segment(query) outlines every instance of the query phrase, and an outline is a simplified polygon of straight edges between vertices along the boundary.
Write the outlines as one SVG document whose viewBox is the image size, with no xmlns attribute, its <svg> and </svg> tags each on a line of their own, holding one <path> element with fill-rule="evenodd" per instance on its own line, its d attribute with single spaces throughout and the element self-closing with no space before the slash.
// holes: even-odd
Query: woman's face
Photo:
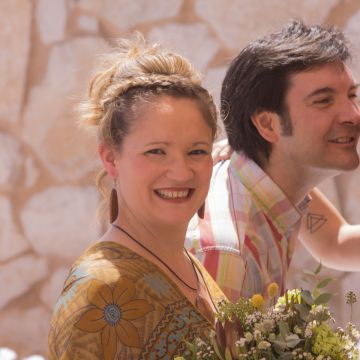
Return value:
<svg viewBox="0 0 360 360">
<path fill-rule="evenodd" d="M 186 225 L 190 219 L 202 205 L 207 194 L 212 171 L 212 131 L 203 116 L 196 102 L 185 98 L 176 98 L 168 96 L 160 96 L 157 102 L 145 106 L 140 117 L 136 119 L 128 135 L 124 139 L 120 152 L 114 153 L 114 168 L 119 199 L 119 208 L 120 220 L 125 215 L 150 224 Z"/>
</svg>

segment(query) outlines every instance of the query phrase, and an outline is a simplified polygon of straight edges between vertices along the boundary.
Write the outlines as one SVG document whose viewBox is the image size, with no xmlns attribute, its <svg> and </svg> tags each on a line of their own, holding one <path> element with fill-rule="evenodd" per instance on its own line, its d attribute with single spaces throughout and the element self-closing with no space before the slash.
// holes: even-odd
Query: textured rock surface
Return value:
<svg viewBox="0 0 360 360">
<path fill-rule="evenodd" d="M 0 120 L 3 119 L 13 122 L 18 121 L 25 90 L 26 74 L 30 43 L 31 13 L 31 2 L 19 0 L 2 0 L 0 3 L 0 47 L 2 50 L 0 53 L 0 67 L 1 71 L 0 82 L 1 95 L 0 106 Z"/>
<path fill-rule="evenodd" d="M 43 287 L 40 294 L 40 297 L 43 303 L 51 310 L 52 310 L 54 306 L 63 287 L 65 280 L 69 273 L 69 269 L 64 267 L 55 271 L 51 277 Z"/>
<path fill-rule="evenodd" d="M 212 0 L 197 0 L 195 3 L 196 12 L 213 27 L 217 34 L 225 45 L 231 48 L 240 49 L 250 41 L 261 35 L 279 28 L 282 24 L 287 22 L 290 18 L 300 18 L 310 23 L 320 23 L 324 21 L 331 8 L 339 1 L 335 0 L 322 0 L 318 1 L 304 0 L 303 1 L 291 0 L 287 1 L 285 6 L 283 0 L 270 0 L 266 1 L 258 0 L 226 0 L 222 1 Z"/>
<path fill-rule="evenodd" d="M 360 77 L 360 40 L 359 36 L 360 26 L 360 10 L 359 10 L 351 17 L 349 21 L 346 25 L 344 30 L 345 30 L 348 37 L 351 42 L 352 46 L 353 46 L 354 58 L 352 63 L 351 66 L 358 80 Z"/>
<path fill-rule="evenodd" d="M 42 41 L 46 44 L 49 44 L 55 42 L 60 41 L 64 38 L 65 34 L 66 21 L 67 17 L 65 0 L 39 0 L 36 9 L 36 19 Z"/>
<path fill-rule="evenodd" d="M 104 0 L 101 13 L 105 18 L 121 29 L 124 29 L 152 21 L 174 17 L 178 12 L 182 4 L 182 0 L 169 0 L 165 1 L 161 0 L 154 0 L 150 1 L 146 0 L 129 1 L 125 0 L 119 0 L 115 2 L 111 0 Z"/>
<path fill-rule="evenodd" d="M 0 338 L 2 342 L 15 349 L 21 349 L 21 351 L 17 351 L 18 355 L 25 354 L 47 354 L 47 339 L 49 330 L 50 316 L 50 312 L 47 310 L 39 306 L 29 308 L 27 307 L 20 309 L 11 309 L 1 314 L 0 315 Z M 14 321 L 14 319 L 18 319 L 18 321 Z"/>
<path fill-rule="evenodd" d="M 216 53 L 219 48 L 219 45 L 216 40 L 212 37 L 206 25 L 199 23 L 188 25 L 170 24 L 159 27 L 155 27 L 149 34 L 149 40 L 152 42 L 159 42 L 172 49 L 175 49 L 189 59 L 195 66 L 199 70 L 203 71 Z"/>
<path fill-rule="evenodd" d="M 96 190 L 92 187 L 83 187 L 64 186 L 62 187 L 53 187 L 46 190 L 33 196 L 25 206 L 22 212 L 21 217 L 24 231 L 31 244 L 38 254 L 49 256 L 51 255 L 66 259 L 79 256 L 82 251 L 98 238 L 97 230 L 95 224 L 95 215 L 98 198 Z"/>
<path fill-rule="evenodd" d="M 32 89 L 25 112 L 23 136 L 27 143 L 33 148 L 37 155 L 57 179 L 74 179 L 82 176 L 94 169 L 95 165 L 94 159 L 96 146 L 94 140 L 79 130 L 76 125 L 77 115 L 74 109 L 81 99 L 81 95 L 85 90 L 85 85 L 96 55 L 107 51 L 108 47 L 102 39 L 92 38 L 76 39 L 54 47 L 49 59 L 48 67 L 43 81 Z M 43 104 L 51 104 L 50 108 Z"/>
<path fill-rule="evenodd" d="M 1 295 L 0 302 L 0 309 L 13 300 L 30 289 L 34 284 L 47 276 L 47 271 L 48 271 L 46 259 L 37 258 L 32 255 L 24 255 L 9 263 L 0 266 L 0 291 Z"/>
<path fill-rule="evenodd" d="M 13 211 L 10 199 L 0 195 L 0 263 L 21 254 L 30 248 L 29 244 L 19 230 L 14 222 L 13 217 Z"/>
<path fill-rule="evenodd" d="M 202 73 L 204 81 L 218 103 L 222 79 L 231 59 L 249 41 L 270 30 L 279 28 L 292 17 L 302 18 L 306 22 L 325 22 L 335 24 L 346 30 L 354 46 L 354 72 L 360 79 L 360 2 L 352 0 L 266 0 L 135 0 L 0 0 L 0 7 L 0 234 L 0 347 L 10 347 L 16 351 L 20 360 L 34 354 L 46 355 L 46 342 L 51 310 L 59 294 L 70 265 L 87 246 L 98 238 L 99 229 L 95 219 L 98 197 L 94 185 L 94 169 L 99 166 L 96 151 L 96 142 L 77 129 L 75 108 L 84 93 L 97 54 L 107 52 L 115 38 L 129 34 L 134 30 L 141 30 L 150 42 L 160 42 L 188 57 Z M 360 223 L 360 195 L 359 190 L 360 169 L 325 182 L 319 186 L 350 221 Z M 349 289 L 360 292 L 360 273 L 344 273 L 324 269 L 323 276 L 332 276 L 338 279 L 330 290 L 338 295 L 334 300 L 338 321 L 344 324 L 349 314 L 341 295 Z M 304 285 L 301 281 L 302 269 L 316 267 L 316 262 L 299 243 L 291 269 L 288 287 Z M 360 303 L 355 309 L 355 321 L 360 327 Z"/>
<path fill-rule="evenodd" d="M 0 132 L 0 187 L 10 187 L 15 181 L 19 177 L 20 167 L 22 161 L 20 147 L 20 145 L 17 140 L 13 136 Z"/>
</svg>

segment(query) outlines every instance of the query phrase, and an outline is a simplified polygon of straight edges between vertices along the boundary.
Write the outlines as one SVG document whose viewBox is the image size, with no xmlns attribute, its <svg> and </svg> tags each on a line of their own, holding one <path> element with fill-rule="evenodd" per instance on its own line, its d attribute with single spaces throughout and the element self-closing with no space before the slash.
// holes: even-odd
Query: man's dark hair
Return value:
<svg viewBox="0 0 360 360">
<path fill-rule="evenodd" d="M 221 100 L 221 111 L 230 146 L 236 151 L 242 151 L 250 158 L 261 166 L 268 160 L 271 152 L 271 144 L 261 136 L 252 122 L 251 117 L 259 111 L 268 111 L 276 113 L 281 117 L 283 135 L 291 135 L 292 129 L 285 100 L 289 85 L 289 75 L 309 69 L 317 66 L 337 61 L 344 62 L 351 57 L 344 34 L 335 27 L 327 28 L 320 26 L 307 26 L 295 19 L 280 31 L 266 36 L 249 44 L 240 53 L 231 63 L 222 85 Z"/>
</svg>

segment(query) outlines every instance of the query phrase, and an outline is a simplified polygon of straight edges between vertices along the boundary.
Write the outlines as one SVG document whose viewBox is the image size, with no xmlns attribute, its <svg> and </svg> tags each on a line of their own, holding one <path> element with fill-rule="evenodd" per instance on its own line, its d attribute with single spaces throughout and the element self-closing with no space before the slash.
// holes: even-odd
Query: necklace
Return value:
<svg viewBox="0 0 360 360">
<path fill-rule="evenodd" d="M 199 280 L 198 275 L 192 260 L 189 254 L 185 248 L 184 249 L 185 252 L 192 265 L 192 267 L 196 277 L 197 286 L 193 287 L 188 284 L 173 270 L 158 256 L 139 241 L 136 239 L 125 230 L 121 227 L 116 224 L 112 223 L 111 225 L 119 230 L 129 237 L 132 240 L 157 259 L 160 262 L 183 284 L 190 289 L 197 292 L 198 288 Z"/>
</svg>

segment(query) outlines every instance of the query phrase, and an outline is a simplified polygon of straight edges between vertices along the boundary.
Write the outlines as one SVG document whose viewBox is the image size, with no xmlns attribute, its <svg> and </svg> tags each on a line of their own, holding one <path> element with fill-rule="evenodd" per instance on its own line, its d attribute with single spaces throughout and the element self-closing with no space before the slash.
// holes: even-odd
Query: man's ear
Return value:
<svg viewBox="0 0 360 360">
<path fill-rule="evenodd" d="M 100 157 L 109 176 L 115 179 L 119 176 L 118 175 L 115 163 L 116 153 L 114 149 L 109 146 L 105 144 L 99 144 L 98 148 L 98 152 Z"/>
<path fill-rule="evenodd" d="M 254 125 L 257 129 L 261 136 L 270 143 L 275 143 L 278 141 L 280 133 L 280 118 L 276 113 L 268 111 L 259 111 L 252 116 L 251 119 Z"/>
</svg>

